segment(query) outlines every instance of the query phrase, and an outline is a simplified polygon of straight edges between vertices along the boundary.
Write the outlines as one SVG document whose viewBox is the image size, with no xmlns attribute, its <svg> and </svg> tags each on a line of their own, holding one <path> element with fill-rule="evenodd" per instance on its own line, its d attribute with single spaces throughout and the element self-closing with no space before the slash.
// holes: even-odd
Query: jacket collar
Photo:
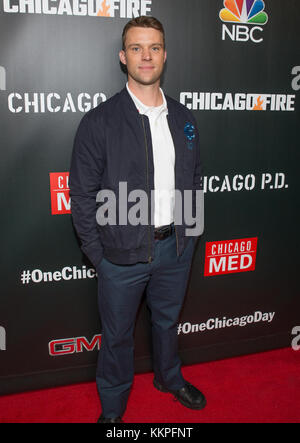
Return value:
<svg viewBox="0 0 300 443">
<path fill-rule="evenodd" d="M 167 104 L 165 96 L 163 91 L 160 87 L 160 91 L 162 95 L 163 100 L 163 104 L 160 106 L 156 108 L 152 106 L 148 106 L 141 102 L 134 94 L 129 88 L 129 86 L 127 82 L 126 87 L 128 92 L 135 104 L 140 114 L 144 114 L 149 116 L 154 112 L 157 117 L 162 113 L 163 113 L 167 114 L 168 112 Z"/>
<path fill-rule="evenodd" d="M 125 106 L 126 112 L 138 116 L 140 115 L 133 100 L 130 95 L 126 87 L 126 85 L 120 92 L 120 96 Z M 166 95 L 165 96 L 169 116 L 174 116 L 174 113 L 175 109 L 173 104 L 173 100 L 171 99 Z"/>
</svg>

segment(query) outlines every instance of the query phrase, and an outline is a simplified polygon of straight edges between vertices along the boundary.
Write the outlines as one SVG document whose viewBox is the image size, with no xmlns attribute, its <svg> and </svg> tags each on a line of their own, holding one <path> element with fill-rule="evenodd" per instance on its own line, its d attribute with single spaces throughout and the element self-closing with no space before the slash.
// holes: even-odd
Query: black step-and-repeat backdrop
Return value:
<svg viewBox="0 0 300 443">
<path fill-rule="evenodd" d="M 164 91 L 192 110 L 198 122 L 201 139 L 206 206 L 204 234 L 197 245 L 185 303 L 178 327 L 181 355 L 184 365 L 290 345 L 292 328 L 299 324 L 298 252 L 299 196 L 300 38 L 300 6 L 297 0 L 80 0 L 0 0 L 1 216 L 0 372 L 0 394 L 94 379 L 97 349 L 101 346 L 101 326 L 97 311 L 97 277 L 94 269 L 82 254 L 72 225 L 68 178 L 74 134 L 84 113 L 106 100 L 123 87 L 126 81 L 118 60 L 122 30 L 127 21 L 136 15 L 152 15 L 160 19 L 166 27 L 168 58 L 163 85 Z M 139 312 L 136 328 L 136 372 L 151 370 L 150 315 L 144 302 Z"/>
</svg>

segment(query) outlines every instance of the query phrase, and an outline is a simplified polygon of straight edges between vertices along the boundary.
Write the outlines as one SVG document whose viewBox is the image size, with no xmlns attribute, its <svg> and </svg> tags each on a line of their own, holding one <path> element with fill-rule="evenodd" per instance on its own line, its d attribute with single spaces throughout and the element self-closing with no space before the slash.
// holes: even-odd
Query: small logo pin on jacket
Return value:
<svg viewBox="0 0 300 443">
<path fill-rule="evenodd" d="M 196 136 L 195 133 L 195 127 L 193 124 L 189 123 L 188 123 L 185 125 L 184 132 L 188 141 L 188 149 L 192 150 L 193 148 L 193 141 L 194 141 Z"/>
</svg>

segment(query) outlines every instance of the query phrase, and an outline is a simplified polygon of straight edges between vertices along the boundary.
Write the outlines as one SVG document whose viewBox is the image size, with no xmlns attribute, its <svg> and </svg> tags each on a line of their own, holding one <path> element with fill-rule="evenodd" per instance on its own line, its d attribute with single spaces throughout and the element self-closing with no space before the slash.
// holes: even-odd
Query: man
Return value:
<svg viewBox="0 0 300 443">
<path fill-rule="evenodd" d="M 119 55 L 121 63 L 127 67 L 128 83 L 122 91 L 84 116 L 76 135 L 70 175 L 70 185 L 74 225 L 82 242 L 82 249 L 92 262 L 98 273 L 99 293 L 98 297 L 102 328 L 102 342 L 99 354 L 96 380 L 102 407 L 99 423 L 116 423 L 122 421 L 134 375 L 134 328 L 137 310 L 145 291 L 151 313 L 153 347 L 154 387 L 162 392 L 173 394 L 184 406 L 194 409 L 203 409 L 207 402 L 200 391 L 184 380 L 177 348 L 177 324 L 185 293 L 196 240 L 203 230 L 203 218 L 202 195 L 196 195 L 201 189 L 201 170 L 198 134 L 193 116 L 185 107 L 165 95 L 159 86 L 166 60 L 165 36 L 162 24 L 154 17 L 140 17 L 130 21 L 123 30 L 123 48 Z M 183 200 L 184 192 L 190 190 L 192 198 L 188 199 L 191 211 L 197 217 L 187 226 Z M 123 199 L 124 183 L 128 194 L 140 190 L 147 198 L 147 203 L 136 208 L 137 198 Z M 115 197 L 114 205 L 98 205 L 105 200 L 101 190 L 110 191 Z M 132 221 L 137 219 L 137 212 L 142 212 L 139 223 Z M 187 229 L 196 225 L 197 229 Z"/>
</svg>

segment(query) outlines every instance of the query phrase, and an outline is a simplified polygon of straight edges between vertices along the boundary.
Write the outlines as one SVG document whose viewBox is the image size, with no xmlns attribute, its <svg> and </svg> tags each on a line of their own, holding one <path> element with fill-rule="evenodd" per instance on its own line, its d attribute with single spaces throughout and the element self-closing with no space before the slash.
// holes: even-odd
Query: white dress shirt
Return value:
<svg viewBox="0 0 300 443">
<path fill-rule="evenodd" d="M 131 92 L 127 83 L 127 89 L 135 104 L 140 114 L 146 115 L 149 119 L 152 139 L 154 166 L 154 223 L 156 227 L 168 225 L 174 222 L 175 190 L 175 152 L 173 140 L 170 131 L 167 119 L 168 111 L 166 99 L 162 89 L 160 89 L 163 99 L 163 105 L 156 107 L 150 107 L 145 105 Z"/>
</svg>

